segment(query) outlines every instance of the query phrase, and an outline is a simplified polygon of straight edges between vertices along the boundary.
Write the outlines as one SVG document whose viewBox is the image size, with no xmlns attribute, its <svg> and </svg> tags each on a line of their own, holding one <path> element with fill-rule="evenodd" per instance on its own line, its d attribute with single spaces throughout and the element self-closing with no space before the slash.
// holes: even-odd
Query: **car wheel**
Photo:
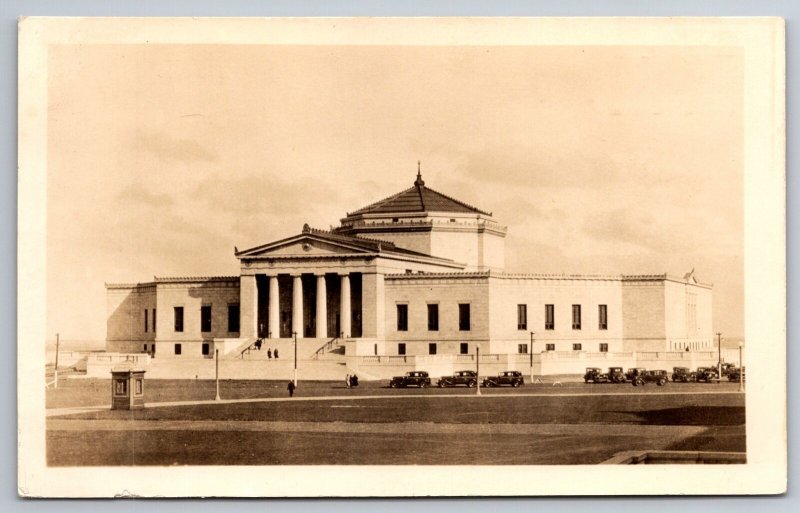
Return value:
<svg viewBox="0 0 800 513">
<path fill-rule="evenodd" d="M 389 388 L 396 388 L 398 387 L 397 383 L 393 382 L 391 382 L 389 386 L 391 387 Z"/>
<path fill-rule="evenodd" d="M 637 382 L 638 386 L 643 386 L 645 385 L 645 381 L 642 379 L 637 379 Z"/>
<path fill-rule="evenodd" d="M 471 388 L 475 387 L 476 383 L 477 382 L 471 381 L 470 380 L 467 384 L 468 389 L 469 388 Z"/>
<path fill-rule="evenodd" d="M 658 386 L 664 386 L 666 383 L 666 379 L 662 378 L 657 382 Z"/>
<path fill-rule="evenodd" d="M 424 388 L 426 387 L 426 383 L 424 382 L 420 382 L 419 387 L 420 388 Z"/>
<path fill-rule="evenodd" d="M 445 386 L 443 382 L 439 382 L 438 385 L 439 388 L 444 388 L 444 386 Z"/>
<path fill-rule="evenodd" d="M 520 386 L 520 382 L 516 381 L 518 382 L 514 382 L 512 386 L 516 388 Z"/>
</svg>

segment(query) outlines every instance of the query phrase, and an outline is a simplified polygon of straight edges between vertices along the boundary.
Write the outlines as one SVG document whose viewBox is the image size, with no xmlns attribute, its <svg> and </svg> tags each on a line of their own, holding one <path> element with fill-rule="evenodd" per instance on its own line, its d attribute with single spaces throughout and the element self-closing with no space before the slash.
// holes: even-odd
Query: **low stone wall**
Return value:
<svg viewBox="0 0 800 513">
<path fill-rule="evenodd" d="M 598 367 L 606 371 L 609 367 L 643 367 L 651 370 L 662 369 L 671 372 L 673 367 L 686 367 L 694 369 L 700 366 L 716 366 L 718 355 L 715 351 L 691 352 L 590 353 L 584 352 L 551 352 L 534 354 L 532 367 L 530 354 L 481 354 L 479 375 L 486 376 L 509 370 L 520 370 L 527 379 L 532 375 L 543 376 L 583 375 L 587 367 Z M 328 357 L 321 359 L 298 359 L 298 375 L 301 380 L 343 380 L 347 374 L 357 374 L 362 380 L 385 380 L 412 370 L 426 370 L 434 380 L 461 370 L 477 370 L 475 355 L 373 356 Z M 123 362 L 130 362 L 147 371 L 146 379 L 215 379 L 215 359 L 193 357 L 153 359 L 145 354 L 96 353 L 87 356 L 86 363 L 87 377 L 108 378 L 112 367 Z M 257 357 L 244 358 L 220 358 L 220 379 L 238 379 L 287 380 L 292 378 L 294 366 L 292 354 L 283 350 L 280 359 L 266 359 L 264 346 Z"/>
</svg>

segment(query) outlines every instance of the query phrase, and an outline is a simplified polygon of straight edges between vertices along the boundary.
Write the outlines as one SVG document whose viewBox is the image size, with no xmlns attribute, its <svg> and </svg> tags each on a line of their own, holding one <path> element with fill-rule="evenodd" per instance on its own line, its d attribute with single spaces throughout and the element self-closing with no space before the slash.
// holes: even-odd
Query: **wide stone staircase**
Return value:
<svg viewBox="0 0 800 513">
<path fill-rule="evenodd" d="M 295 362 L 294 354 L 295 344 L 294 338 L 281 338 L 279 339 L 261 339 L 259 344 L 257 339 L 245 339 L 221 356 L 219 364 L 221 379 L 247 379 L 288 380 L 293 378 Z M 343 380 L 348 373 L 353 374 L 347 369 L 342 338 L 302 338 L 297 340 L 297 358 L 298 380 Z M 183 358 L 179 359 L 155 359 L 149 370 L 148 377 L 158 379 L 214 379 L 216 370 L 214 359 Z"/>
</svg>

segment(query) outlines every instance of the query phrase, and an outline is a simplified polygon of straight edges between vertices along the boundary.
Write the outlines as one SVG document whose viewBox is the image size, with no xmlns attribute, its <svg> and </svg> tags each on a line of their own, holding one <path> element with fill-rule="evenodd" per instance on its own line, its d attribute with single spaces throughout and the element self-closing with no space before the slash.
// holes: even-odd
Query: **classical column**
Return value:
<svg viewBox="0 0 800 513">
<path fill-rule="evenodd" d="M 341 283 L 340 317 L 341 330 L 345 338 L 351 338 L 351 301 L 350 282 L 348 274 L 344 274 L 340 275 Z"/>
<path fill-rule="evenodd" d="M 258 311 L 258 295 L 256 277 L 253 275 L 240 275 L 240 337 L 245 338 L 256 338 L 258 335 L 257 327 Z"/>
<path fill-rule="evenodd" d="M 361 303 L 362 315 L 362 336 L 365 338 L 372 338 L 383 339 L 385 335 L 385 292 L 384 275 L 377 273 L 372 274 L 364 273 L 362 276 L 362 299 Z"/>
<path fill-rule="evenodd" d="M 293 297 L 292 320 L 292 331 L 297 333 L 297 338 L 303 338 L 303 289 L 301 275 L 297 274 L 298 275 L 292 275 L 293 279 Z"/>
<path fill-rule="evenodd" d="M 327 338 L 327 295 L 325 273 L 317 275 L 316 304 L 316 338 Z"/>
<path fill-rule="evenodd" d="M 271 338 L 280 338 L 279 307 L 279 291 L 278 276 L 268 276 L 269 284 L 268 328 L 269 331 L 268 336 Z"/>
</svg>

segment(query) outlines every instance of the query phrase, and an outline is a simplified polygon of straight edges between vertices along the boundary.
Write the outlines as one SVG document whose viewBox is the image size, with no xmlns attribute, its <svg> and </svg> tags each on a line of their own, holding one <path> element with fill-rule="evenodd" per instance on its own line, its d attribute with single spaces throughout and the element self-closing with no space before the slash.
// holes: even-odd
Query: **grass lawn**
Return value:
<svg viewBox="0 0 800 513">
<path fill-rule="evenodd" d="M 732 390 L 727 384 L 636 387 L 620 385 L 529 386 L 521 389 L 486 389 L 481 397 L 460 397 L 467 389 L 392 390 L 373 383 L 349 391 L 337 383 L 300 383 L 299 396 L 347 395 L 388 397 L 330 400 L 292 400 L 160 407 L 134 411 L 102 410 L 48 418 L 47 461 L 56 466 L 88 465 L 321 464 L 589 464 L 603 461 L 619 451 L 640 449 L 745 451 L 743 394 L 699 394 L 661 395 L 653 392 Z M 148 402 L 214 398 L 214 382 L 154 381 L 147 382 Z M 48 404 L 58 407 L 109 403 L 107 380 L 96 387 L 89 383 L 48 392 Z M 283 382 L 224 382 L 222 398 L 268 397 L 285 398 Z M 544 396 L 523 396 L 526 391 L 549 394 Z M 551 394 L 590 393 L 573 397 Z M 613 392 L 625 395 L 602 395 L 598 392 Z"/>
</svg>

